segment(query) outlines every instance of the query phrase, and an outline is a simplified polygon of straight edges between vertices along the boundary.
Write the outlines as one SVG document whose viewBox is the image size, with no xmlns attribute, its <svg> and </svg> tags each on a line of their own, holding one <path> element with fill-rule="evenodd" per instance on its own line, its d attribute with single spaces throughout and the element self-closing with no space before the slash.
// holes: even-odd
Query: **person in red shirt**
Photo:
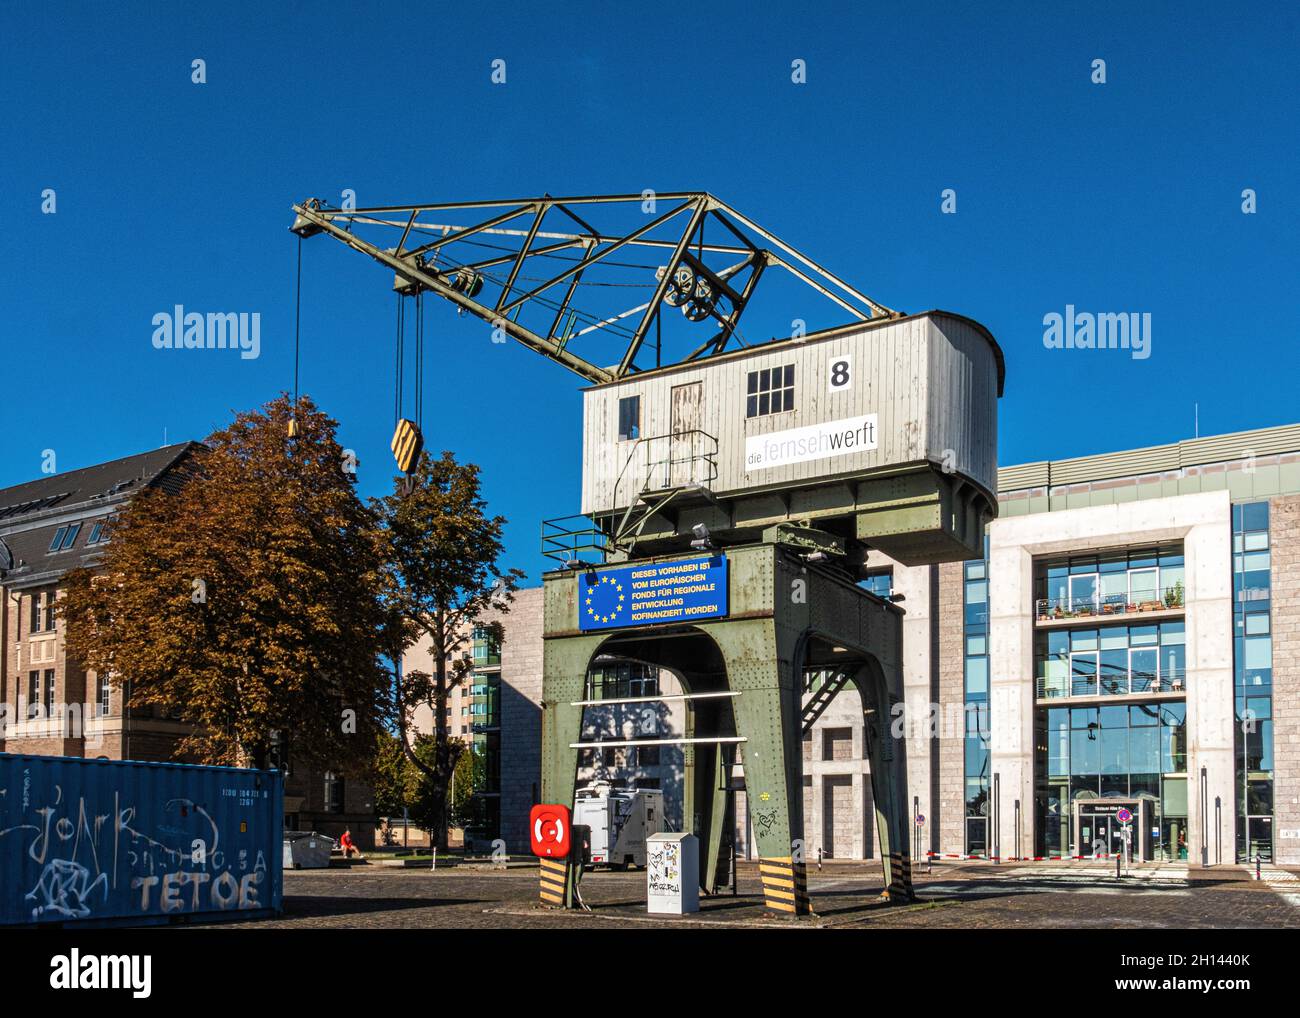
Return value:
<svg viewBox="0 0 1300 1018">
<path fill-rule="evenodd" d="M 340 846 L 344 853 L 345 859 L 350 858 L 352 853 L 355 852 L 359 860 L 364 858 L 364 857 L 353 841 L 349 830 L 345 830 L 339 841 Z"/>
</svg>

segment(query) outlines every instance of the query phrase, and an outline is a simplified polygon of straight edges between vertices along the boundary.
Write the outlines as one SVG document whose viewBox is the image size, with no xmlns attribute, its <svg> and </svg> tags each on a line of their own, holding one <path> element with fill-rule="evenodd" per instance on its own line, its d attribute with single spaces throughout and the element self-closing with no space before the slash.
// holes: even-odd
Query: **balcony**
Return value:
<svg viewBox="0 0 1300 1018">
<path fill-rule="evenodd" d="M 1092 623 L 1099 621 L 1144 614 L 1165 617 L 1182 614 L 1185 609 L 1185 595 L 1183 584 L 1179 582 L 1171 586 L 1104 595 L 1096 592 L 1083 596 L 1070 596 L 1038 599 L 1035 603 L 1035 621 L 1037 625 Z"/>
<path fill-rule="evenodd" d="M 1104 699 L 1123 697 L 1137 697 L 1161 699 L 1179 699 L 1185 696 L 1187 676 L 1185 668 L 1169 668 L 1158 674 L 1136 671 L 1111 675 L 1080 674 L 1036 677 L 1035 695 L 1038 701 Z"/>
</svg>

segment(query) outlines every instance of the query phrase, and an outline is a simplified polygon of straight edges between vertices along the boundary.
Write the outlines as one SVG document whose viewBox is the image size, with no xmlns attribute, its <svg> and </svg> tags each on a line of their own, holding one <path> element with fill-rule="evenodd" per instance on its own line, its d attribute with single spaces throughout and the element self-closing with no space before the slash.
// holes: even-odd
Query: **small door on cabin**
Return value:
<svg viewBox="0 0 1300 1018">
<path fill-rule="evenodd" d="M 701 412 L 702 382 L 695 382 L 672 387 L 671 393 L 671 434 L 664 474 L 665 487 L 674 487 L 702 480 L 701 467 L 697 462 L 702 450 Z"/>
</svg>

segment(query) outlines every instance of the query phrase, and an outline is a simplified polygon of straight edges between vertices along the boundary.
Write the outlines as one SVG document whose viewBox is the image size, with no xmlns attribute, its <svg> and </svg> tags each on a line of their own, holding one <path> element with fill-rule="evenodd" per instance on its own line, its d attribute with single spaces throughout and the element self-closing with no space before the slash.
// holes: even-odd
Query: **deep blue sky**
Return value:
<svg viewBox="0 0 1300 1018">
<path fill-rule="evenodd" d="M 988 325 L 1008 356 L 999 456 L 1004 465 L 1190 438 L 1197 401 L 1202 435 L 1298 421 L 1296 317 L 1300 145 L 1294 76 L 1300 21 L 1295 5 L 1085 4 L 1043 15 L 1041 5 L 852 3 L 774 13 L 750 2 L 638 13 L 628 5 L 213 5 L 182 12 L 162 4 L 82 4 L 0 8 L 0 190 L 6 205 L 0 304 L 6 384 L 0 431 L 0 485 L 36 477 L 46 448 L 66 470 L 208 432 L 292 384 L 294 238 L 286 231 L 292 201 L 355 189 L 360 204 L 607 192 L 711 190 L 892 308 L 957 310 Z M 426 439 L 482 465 L 491 506 L 509 518 L 510 561 L 538 577 L 538 520 L 578 508 L 581 380 L 519 346 L 489 344 L 483 331 L 438 304 L 431 308 Z M 391 479 L 391 279 L 362 256 L 319 238 L 306 247 L 302 386 L 339 420 L 342 441 L 359 452 L 362 493 L 377 494 Z M 262 357 L 153 350 L 151 317 L 179 303 L 193 310 L 261 311 Z M 1070 304 L 1092 311 L 1151 311 L 1152 357 L 1044 350 L 1042 316 Z M 958 214 L 940 215 L 940 190 L 957 189 Z M 1259 214 L 1242 215 L 1240 192 L 1258 191 Z M 490 84 L 490 62 L 507 60 L 507 85 Z M 193 58 L 207 60 L 208 84 L 190 83 Z M 40 213 L 42 189 L 57 190 L 57 214 Z M 1108 83 L 1090 83 L 1090 62 L 1106 59 Z M 808 84 L 790 83 L 793 59 L 807 61 Z"/>
</svg>

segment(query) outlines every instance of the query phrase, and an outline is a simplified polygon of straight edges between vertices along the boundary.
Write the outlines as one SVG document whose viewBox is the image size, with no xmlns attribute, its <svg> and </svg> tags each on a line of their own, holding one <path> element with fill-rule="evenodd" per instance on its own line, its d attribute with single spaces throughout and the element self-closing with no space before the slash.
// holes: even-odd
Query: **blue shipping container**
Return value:
<svg viewBox="0 0 1300 1018">
<path fill-rule="evenodd" d="M 103 921 L 118 924 L 166 921 L 188 916 L 229 916 L 280 912 L 282 901 L 283 784 L 280 772 L 161 763 L 0 754 L 0 924 Z"/>
</svg>

